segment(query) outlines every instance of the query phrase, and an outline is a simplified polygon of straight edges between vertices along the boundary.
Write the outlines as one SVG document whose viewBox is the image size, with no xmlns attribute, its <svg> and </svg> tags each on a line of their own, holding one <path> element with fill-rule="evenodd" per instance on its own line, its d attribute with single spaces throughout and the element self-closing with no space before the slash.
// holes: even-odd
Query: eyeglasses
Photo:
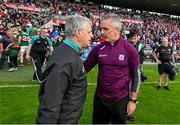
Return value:
<svg viewBox="0 0 180 125">
<path fill-rule="evenodd" d="M 41 31 L 44 33 L 48 33 L 48 31 Z"/>
</svg>

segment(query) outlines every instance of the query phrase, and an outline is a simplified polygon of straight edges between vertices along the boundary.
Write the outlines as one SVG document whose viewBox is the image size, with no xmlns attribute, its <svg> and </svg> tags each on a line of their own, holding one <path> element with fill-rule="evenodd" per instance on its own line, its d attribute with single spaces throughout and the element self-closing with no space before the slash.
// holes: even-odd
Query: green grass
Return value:
<svg viewBox="0 0 180 125">
<path fill-rule="evenodd" d="M 180 124 L 180 96 L 179 92 L 180 88 L 180 77 L 178 76 L 175 82 L 170 82 L 169 87 L 170 85 L 171 91 L 167 91 L 162 88 L 158 91 L 156 89 L 156 83 L 158 75 L 157 66 L 144 66 L 144 70 L 146 75 L 148 76 L 148 80 L 146 82 L 141 84 L 138 101 L 136 112 L 134 114 L 135 118 L 135 122 L 127 122 L 133 124 Z M 35 120 L 38 104 L 38 97 L 39 86 L 34 86 L 32 87 L 27 87 L 23 88 L 19 87 L 10 87 L 4 88 L 0 87 L 0 124 L 8 124 L 6 123 L 13 124 L 33 124 Z M 0 70 L 0 86 L 5 85 L 38 85 L 38 82 L 31 82 L 33 72 L 33 68 L 31 65 L 27 65 L 23 70 L 9 73 L 7 67 L 3 70 Z M 81 118 L 80 123 L 85 124 L 91 124 L 92 111 L 93 97 L 96 86 L 95 84 L 89 84 L 88 87 L 87 97 L 82 117 Z M 97 72 L 97 68 L 94 68 L 88 75 L 88 83 L 96 83 Z"/>
</svg>

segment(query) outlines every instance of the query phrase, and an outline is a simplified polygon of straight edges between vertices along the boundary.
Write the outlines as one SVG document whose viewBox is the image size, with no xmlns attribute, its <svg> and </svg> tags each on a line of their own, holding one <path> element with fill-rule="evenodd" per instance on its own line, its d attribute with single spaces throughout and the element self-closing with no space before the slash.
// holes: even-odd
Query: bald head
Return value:
<svg viewBox="0 0 180 125">
<path fill-rule="evenodd" d="M 168 39 L 167 37 L 163 37 L 161 40 L 163 46 L 166 46 L 164 47 L 168 46 L 168 42 L 169 44 Z"/>
</svg>

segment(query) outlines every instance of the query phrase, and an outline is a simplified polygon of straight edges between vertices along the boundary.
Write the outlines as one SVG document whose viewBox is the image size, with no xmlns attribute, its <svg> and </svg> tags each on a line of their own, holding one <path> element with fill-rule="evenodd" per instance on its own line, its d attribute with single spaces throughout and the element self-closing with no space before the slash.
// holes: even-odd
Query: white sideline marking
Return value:
<svg viewBox="0 0 180 125">
<path fill-rule="evenodd" d="M 0 88 L 23 88 L 32 87 L 36 87 L 40 85 L 0 85 Z"/>
<path fill-rule="evenodd" d="M 143 84 L 151 84 L 158 83 L 158 81 L 153 81 L 151 82 L 141 82 L 141 86 Z M 172 81 L 174 82 L 170 81 L 168 82 L 170 83 L 174 83 L 172 84 L 176 83 L 180 83 L 180 81 Z M 95 85 L 97 83 L 88 83 L 88 85 Z"/>
<path fill-rule="evenodd" d="M 0 85 L 0 88 L 28 88 L 29 87 L 30 88 L 40 86 L 38 85 Z M 157 81 L 154 81 L 150 82 L 142 82 L 141 85 L 150 84 L 157 84 Z M 174 82 L 177 83 L 180 83 L 180 81 L 173 81 L 173 82 L 168 82 L 174 84 Z M 94 85 L 97 83 L 88 83 L 88 85 Z"/>
</svg>

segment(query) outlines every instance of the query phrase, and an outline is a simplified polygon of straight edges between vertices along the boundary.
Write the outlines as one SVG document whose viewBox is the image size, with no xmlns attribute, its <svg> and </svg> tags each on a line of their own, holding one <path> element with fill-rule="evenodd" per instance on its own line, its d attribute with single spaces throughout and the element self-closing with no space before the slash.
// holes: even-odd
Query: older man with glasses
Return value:
<svg viewBox="0 0 180 125">
<path fill-rule="evenodd" d="M 40 32 L 40 35 L 35 35 L 37 36 L 32 37 L 32 39 L 31 39 L 27 49 L 26 57 L 29 61 L 31 56 L 31 59 L 34 66 L 35 72 L 33 76 L 33 80 L 37 80 L 37 81 L 41 82 L 42 78 L 42 70 L 41 68 L 47 55 L 47 53 L 50 53 L 51 54 L 53 50 L 52 43 L 52 41 L 47 37 L 48 29 L 44 28 L 42 28 Z"/>
</svg>

